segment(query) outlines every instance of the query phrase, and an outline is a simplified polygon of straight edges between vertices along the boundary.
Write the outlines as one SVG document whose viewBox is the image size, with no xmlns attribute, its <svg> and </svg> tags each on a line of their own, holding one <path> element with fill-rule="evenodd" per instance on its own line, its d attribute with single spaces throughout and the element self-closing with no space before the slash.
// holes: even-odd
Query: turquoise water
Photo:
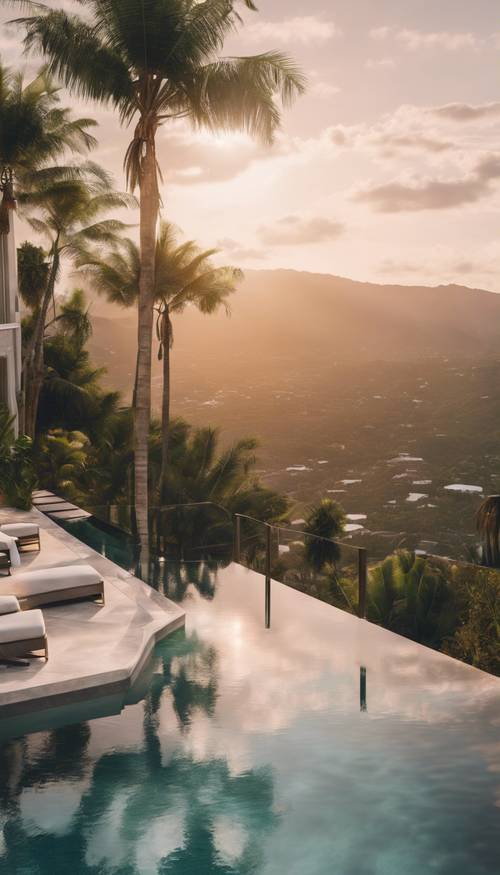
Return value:
<svg viewBox="0 0 500 875">
<path fill-rule="evenodd" d="M 272 629 L 263 629 L 263 586 L 260 578 L 235 566 L 221 569 L 203 563 L 181 567 L 160 566 L 155 576 L 158 587 L 185 603 L 187 627 L 161 644 L 128 701 L 102 700 L 45 715 L 33 733 L 25 722 L 8 728 L 14 737 L 0 746 L 0 873 L 7 875 L 299 875 L 497 875 L 500 871 L 500 681 L 279 585 L 273 588 Z"/>
</svg>

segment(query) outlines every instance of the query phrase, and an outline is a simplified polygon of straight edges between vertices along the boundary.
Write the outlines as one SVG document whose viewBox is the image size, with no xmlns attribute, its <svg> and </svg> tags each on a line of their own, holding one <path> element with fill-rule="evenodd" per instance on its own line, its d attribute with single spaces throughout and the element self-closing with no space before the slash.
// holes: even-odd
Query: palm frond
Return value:
<svg viewBox="0 0 500 875">
<path fill-rule="evenodd" d="M 241 129 L 268 142 L 272 142 L 275 134 L 280 125 L 281 117 L 276 98 L 285 106 L 290 105 L 296 97 L 304 92 L 306 85 L 305 77 L 291 59 L 278 52 L 269 52 L 258 56 L 229 58 L 218 60 L 195 70 L 190 79 L 186 78 L 183 95 L 179 100 L 179 112 L 188 107 L 192 121 L 199 126 L 205 126 L 213 130 Z"/>
</svg>

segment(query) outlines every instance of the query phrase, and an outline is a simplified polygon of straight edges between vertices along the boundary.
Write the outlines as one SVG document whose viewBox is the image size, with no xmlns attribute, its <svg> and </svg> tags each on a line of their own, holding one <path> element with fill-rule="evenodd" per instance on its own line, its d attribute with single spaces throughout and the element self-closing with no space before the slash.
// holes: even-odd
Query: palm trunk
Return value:
<svg viewBox="0 0 500 875">
<path fill-rule="evenodd" d="M 159 205 L 159 197 L 156 174 L 156 162 L 153 133 L 146 142 L 146 150 L 142 159 L 140 177 L 140 269 L 138 315 L 138 341 L 137 372 L 134 413 L 135 508 L 139 540 L 146 560 L 149 546 L 148 531 L 148 447 L 151 413 L 151 365 L 154 295 L 156 228 Z"/>
<path fill-rule="evenodd" d="M 163 319 L 162 333 L 163 343 L 163 377 L 162 400 L 162 436 L 161 459 L 160 488 L 160 503 L 162 504 L 166 501 L 167 483 L 168 460 L 169 440 L 170 418 L 170 353 L 172 332 L 168 307 L 165 307 L 162 319 Z"/>
<path fill-rule="evenodd" d="M 41 387 L 43 382 L 44 366 L 44 357 L 43 353 L 44 335 L 48 309 L 54 293 L 55 284 L 59 268 L 59 253 L 56 240 L 54 248 L 51 268 L 44 296 L 36 318 L 32 336 L 28 342 L 23 358 L 22 373 L 22 418 L 25 434 L 32 438 L 35 437 L 38 406 Z"/>
</svg>

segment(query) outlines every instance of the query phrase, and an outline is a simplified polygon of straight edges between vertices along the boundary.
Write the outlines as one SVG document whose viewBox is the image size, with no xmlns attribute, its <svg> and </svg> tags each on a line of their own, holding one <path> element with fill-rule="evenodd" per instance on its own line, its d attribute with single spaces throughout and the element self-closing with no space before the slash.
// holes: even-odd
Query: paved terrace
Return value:
<svg viewBox="0 0 500 875">
<path fill-rule="evenodd" d="M 56 707 L 87 699 L 122 694 L 124 698 L 146 663 L 155 643 L 185 624 L 184 610 L 78 540 L 36 510 L 23 512 L 0 507 L 0 524 L 8 522 L 35 522 L 40 526 L 41 552 L 21 552 L 21 568 L 13 569 L 12 577 L 21 572 L 64 565 L 91 564 L 105 580 L 105 606 L 90 601 L 43 608 L 49 647 L 49 660 L 31 659 L 29 667 L 0 665 L 0 718 Z"/>
</svg>

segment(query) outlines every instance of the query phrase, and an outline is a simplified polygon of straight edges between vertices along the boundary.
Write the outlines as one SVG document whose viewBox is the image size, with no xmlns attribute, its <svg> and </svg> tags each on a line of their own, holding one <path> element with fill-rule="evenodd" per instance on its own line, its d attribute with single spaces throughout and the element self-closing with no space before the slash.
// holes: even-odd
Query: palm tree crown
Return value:
<svg viewBox="0 0 500 875">
<path fill-rule="evenodd" d="M 98 124 L 90 118 L 72 119 L 70 110 L 59 106 L 59 89 L 55 84 L 46 67 L 42 68 L 31 82 L 26 84 L 22 73 L 15 73 L 0 62 L 0 164 L 7 165 L 18 174 L 40 168 L 66 150 L 78 152 L 88 150 L 97 143 L 88 130 Z"/>
<path fill-rule="evenodd" d="M 173 330 L 172 317 L 181 314 L 187 306 L 193 306 L 205 314 L 213 313 L 222 306 L 229 312 L 228 297 L 235 291 L 237 284 L 242 278 L 242 271 L 230 266 L 216 267 L 210 259 L 218 250 L 201 250 L 193 240 L 178 245 L 175 226 L 162 221 L 156 246 L 154 296 L 157 312 L 157 336 L 159 343 L 159 359 L 163 361 L 162 432 L 163 449 L 162 454 L 163 459 L 160 480 L 160 494 L 166 493 L 170 414 L 170 350 L 173 344 Z M 82 253 L 78 262 L 90 277 L 97 291 L 106 295 L 111 302 L 124 306 L 131 306 L 139 295 L 140 255 L 138 247 L 130 240 L 124 240 L 100 257 L 97 253 Z"/>
<path fill-rule="evenodd" d="M 19 0 L 36 14 L 17 20 L 26 27 L 26 48 L 41 51 L 47 59 L 49 71 L 61 78 L 65 85 L 85 98 L 115 104 L 125 124 L 137 119 L 137 127 L 126 157 L 126 166 L 132 188 L 139 183 L 143 143 L 155 135 L 157 128 L 167 120 L 187 117 L 194 123 L 215 129 L 242 128 L 270 142 L 280 122 L 280 110 L 274 101 L 277 96 L 286 106 L 305 89 L 305 79 L 291 59 L 279 52 L 272 51 L 249 57 L 218 58 L 226 38 L 242 22 L 232 0 L 85 0 L 86 18 Z M 251 0 L 243 0 L 247 8 L 256 9 Z"/>
<path fill-rule="evenodd" d="M 0 212 L 0 234 L 8 234 L 10 230 L 9 211 L 15 207 L 13 179 L 22 189 L 25 176 L 41 168 L 65 151 L 81 152 L 91 148 L 96 142 L 88 129 L 97 123 L 90 119 L 71 119 L 70 110 L 58 107 L 58 91 L 46 68 L 42 68 L 34 79 L 26 85 L 22 73 L 14 73 L 0 62 L 0 169 L 8 170 L 3 184 L 3 194 Z"/>
</svg>

